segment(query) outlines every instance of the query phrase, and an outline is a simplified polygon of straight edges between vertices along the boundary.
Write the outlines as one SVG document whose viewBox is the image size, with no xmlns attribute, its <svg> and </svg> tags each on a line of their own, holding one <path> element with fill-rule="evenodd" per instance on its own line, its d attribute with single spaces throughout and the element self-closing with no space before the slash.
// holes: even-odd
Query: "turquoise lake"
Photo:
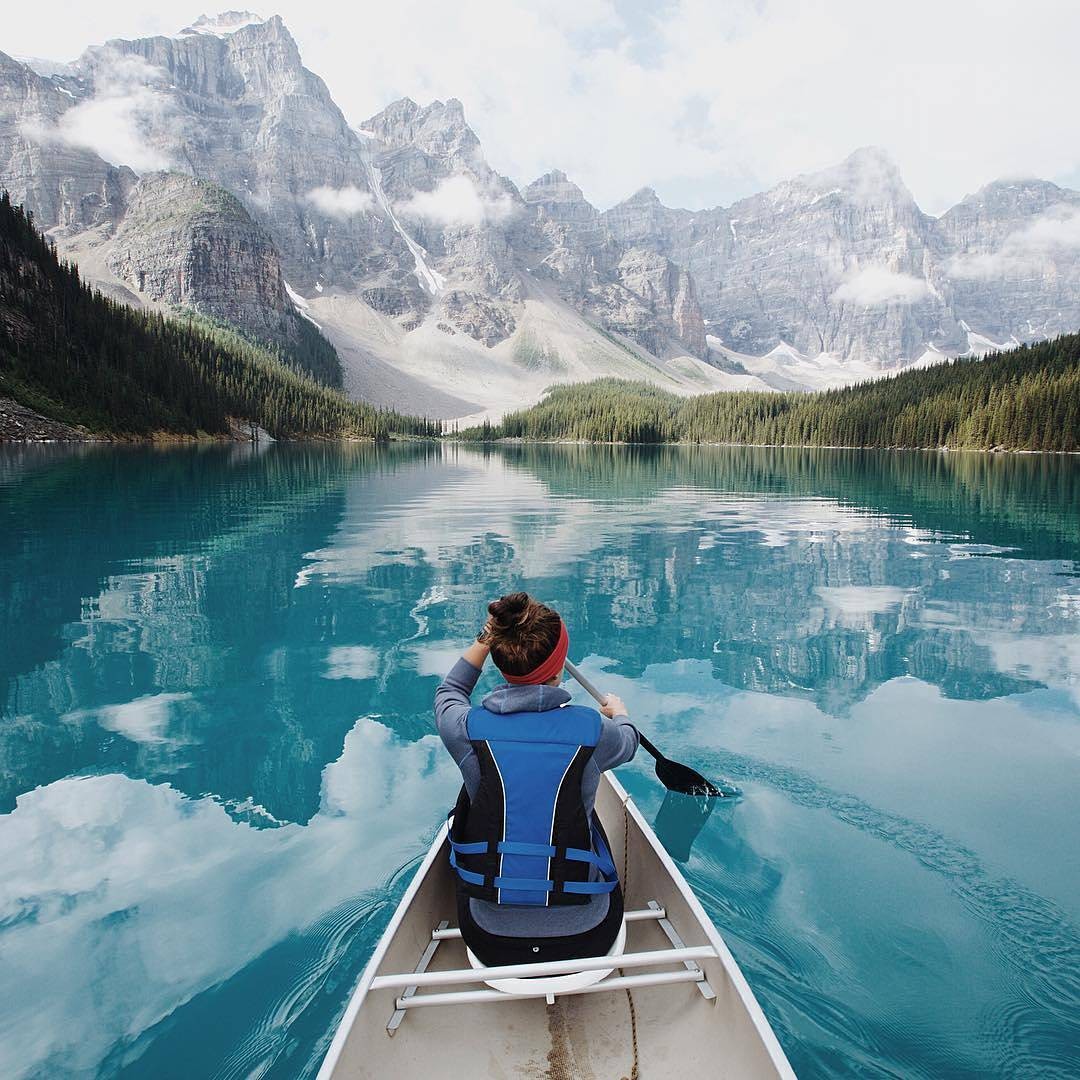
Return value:
<svg viewBox="0 0 1080 1080">
<path fill-rule="evenodd" d="M 571 632 L 571 654 L 670 755 L 744 788 L 742 801 L 716 807 L 688 852 L 681 807 L 663 801 L 645 756 L 618 771 L 723 932 L 800 1077 L 1074 1077 L 1080 1075 L 1080 458 L 712 448 L 346 446 L 248 449 L 0 447 L 0 1077 L 313 1078 L 353 984 L 458 787 L 458 773 L 434 736 L 430 704 L 438 680 L 481 625 L 488 598 L 525 587 L 563 612 Z"/>
</svg>

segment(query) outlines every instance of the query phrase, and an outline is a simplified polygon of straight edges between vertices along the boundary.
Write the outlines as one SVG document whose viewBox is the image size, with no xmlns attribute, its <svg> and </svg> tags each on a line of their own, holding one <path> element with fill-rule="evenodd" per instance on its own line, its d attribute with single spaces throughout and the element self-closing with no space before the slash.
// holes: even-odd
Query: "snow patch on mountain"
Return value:
<svg viewBox="0 0 1080 1080">
<path fill-rule="evenodd" d="M 321 331 L 323 327 L 310 315 L 310 307 L 308 301 L 294 290 L 287 281 L 283 279 L 283 284 L 288 297 L 295 307 L 300 315 Z"/>
<path fill-rule="evenodd" d="M 372 160 L 370 151 L 366 151 L 363 156 L 363 162 L 369 186 L 376 202 L 406 245 L 414 260 L 416 278 L 420 285 L 433 296 L 437 296 L 445 287 L 445 277 L 429 264 L 426 250 L 417 242 L 400 223 L 382 185 L 382 173 Z"/>
<path fill-rule="evenodd" d="M 717 338 L 710 336 L 708 341 L 711 348 L 761 381 L 767 388 L 785 391 L 814 391 L 846 386 L 889 376 L 909 367 L 925 367 L 948 359 L 948 355 L 928 345 L 920 354 L 917 359 L 886 369 L 874 362 L 854 360 L 835 353 L 823 352 L 815 356 L 804 354 L 787 343 L 782 342 L 763 356 L 740 353 L 726 346 Z"/>
<path fill-rule="evenodd" d="M 260 25 L 266 21 L 258 15 L 248 11 L 227 11 L 214 16 L 202 15 L 192 24 L 180 31 L 178 37 L 198 35 L 221 37 L 226 37 L 247 26 Z"/>
</svg>

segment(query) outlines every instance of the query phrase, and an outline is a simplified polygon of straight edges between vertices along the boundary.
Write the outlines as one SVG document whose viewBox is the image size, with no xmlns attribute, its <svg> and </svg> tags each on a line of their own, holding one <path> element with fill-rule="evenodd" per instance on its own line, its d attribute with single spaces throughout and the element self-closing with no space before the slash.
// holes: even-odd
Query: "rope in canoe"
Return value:
<svg viewBox="0 0 1080 1080">
<path fill-rule="evenodd" d="M 622 1080 L 639 1080 L 639 1062 L 636 1012 L 631 990 L 625 989 L 629 1009 L 632 1040 L 632 1067 L 629 1077 L 623 1077 Z M 623 869 L 621 882 L 624 899 L 628 896 L 628 860 L 629 838 L 629 815 L 624 801 L 623 806 L 624 828 Z M 620 967 L 620 974 L 625 974 Z"/>
</svg>

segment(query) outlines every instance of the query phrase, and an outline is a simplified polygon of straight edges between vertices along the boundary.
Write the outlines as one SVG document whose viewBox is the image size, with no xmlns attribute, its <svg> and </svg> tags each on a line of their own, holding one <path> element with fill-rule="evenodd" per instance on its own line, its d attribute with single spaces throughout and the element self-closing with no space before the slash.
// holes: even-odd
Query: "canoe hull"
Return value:
<svg viewBox="0 0 1080 1080">
<path fill-rule="evenodd" d="M 427 1076 L 542 1077 L 553 1079 L 630 1076 L 635 1052 L 641 1076 L 663 1078 L 694 1074 L 743 1080 L 795 1076 L 733 957 L 682 876 L 617 780 L 605 773 L 596 804 L 622 878 L 627 910 L 647 908 L 651 900 L 661 905 L 685 946 L 712 946 L 716 953 L 700 963 L 715 998 L 705 998 L 696 983 L 677 983 L 559 998 L 551 1006 L 536 998 L 409 1009 L 393 1038 L 386 1031 L 400 989 L 370 989 L 375 976 L 412 971 L 431 940 L 431 931 L 445 921 L 456 925 L 454 883 L 448 865 L 444 829 L 433 843 L 359 981 L 321 1069 L 318 1080 Z M 627 953 L 671 948 L 671 943 L 655 919 L 628 923 Z M 453 970 L 469 967 L 460 940 L 441 941 L 427 970 Z"/>
</svg>

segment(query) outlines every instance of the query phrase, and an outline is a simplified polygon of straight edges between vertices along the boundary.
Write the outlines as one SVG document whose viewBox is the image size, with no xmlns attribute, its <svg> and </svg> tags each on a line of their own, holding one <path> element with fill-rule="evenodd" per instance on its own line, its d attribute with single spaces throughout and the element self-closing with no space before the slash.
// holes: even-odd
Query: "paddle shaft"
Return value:
<svg viewBox="0 0 1080 1080">
<path fill-rule="evenodd" d="M 574 679 L 601 705 L 605 704 L 606 698 L 568 658 L 564 664 L 565 668 Z"/>
<path fill-rule="evenodd" d="M 657 778 L 670 790 L 675 790 L 687 794 L 724 796 L 723 792 L 700 774 L 686 766 L 667 758 L 635 727 L 640 745 L 655 759 Z M 606 704 L 606 698 L 579 670 L 568 658 L 563 664 L 568 673 L 601 705 Z"/>
<path fill-rule="evenodd" d="M 601 705 L 606 704 L 606 696 L 601 694 L 595 686 L 568 658 L 564 663 L 566 670 L 582 687 L 588 693 Z M 637 731 L 640 745 L 657 760 L 662 760 L 663 756 L 644 735 Z"/>
</svg>

